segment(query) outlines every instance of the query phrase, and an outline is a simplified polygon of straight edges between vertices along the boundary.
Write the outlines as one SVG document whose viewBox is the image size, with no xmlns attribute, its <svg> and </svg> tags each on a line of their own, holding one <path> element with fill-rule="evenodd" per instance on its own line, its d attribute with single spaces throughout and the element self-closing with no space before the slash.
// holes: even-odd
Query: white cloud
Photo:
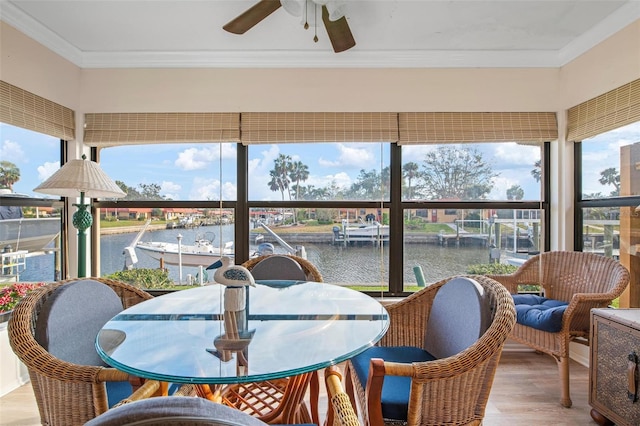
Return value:
<svg viewBox="0 0 640 426">
<path fill-rule="evenodd" d="M 507 190 L 514 185 L 519 185 L 518 181 L 500 176 L 493 179 L 493 187 L 488 197 L 489 199 L 494 200 L 506 200 L 507 198 L 506 194 Z"/>
<path fill-rule="evenodd" d="M 191 200 L 220 200 L 221 194 L 223 200 L 231 200 L 236 198 L 237 190 L 236 185 L 230 182 L 224 182 L 221 187 L 219 179 L 210 178 L 210 179 L 198 177 L 193 179 L 192 189 L 191 190 L 188 198 Z"/>
<path fill-rule="evenodd" d="M 177 193 L 182 189 L 181 185 L 173 182 L 168 181 L 164 181 L 160 184 L 161 188 L 160 193 L 170 198 L 174 199 L 175 195 L 170 197 L 171 192 L 172 193 Z"/>
<path fill-rule="evenodd" d="M 498 165 L 503 164 L 511 168 L 517 167 L 522 165 L 533 168 L 533 164 L 541 158 L 541 151 L 540 147 L 536 146 L 521 145 L 514 143 L 504 143 L 502 144 L 494 144 L 495 148 L 493 156 Z"/>
<path fill-rule="evenodd" d="M 5 140 L 0 148 L 0 161 L 7 161 L 11 162 L 15 164 L 19 162 L 28 162 L 28 158 L 25 154 L 21 147 L 19 143 L 8 140 Z"/>
<path fill-rule="evenodd" d="M 334 181 L 337 187 L 345 189 L 350 187 L 352 183 L 352 180 L 349 175 L 345 172 L 337 172 L 339 173 L 320 176 L 311 176 L 305 183 L 305 185 L 312 185 L 317 188 L 322 188 L 331 186 Z"/>
<path fill-rule="evenodd" d="M 320 157 L 318 161 L 319 164 L 324 167 L 338 167 L 362 169 L 368 169 L 372 167 L 379 167 L 379 165 L 375 164 L 375 156 L 369 151 L 379 146 L 376 144 L 353 144 L 347 145 L 339 143 L 335 145 L 339 153 L 335 161 L 330 161 Z"/>
<path fill-rule="evenodd" d="M 42 182 L 46 180 L 58 170 L 60 169 L 60 165 L 59 160 L 55 162 L 46 162 L 42 165 L 37 167 L 38 179 Z"/>
<path fill-rule="evenodd" d="M 176 167 L 186 171 L 195 170 L 200 170 L 204 169 L 214 162 L 216 162 L 221 159 L 232 159 L 236 157 L 235 147 L 230 144 L 221 143 L 223 144 L 202 148 L 189 148 L 179 153 L 175 163 Z"/>
</svg>

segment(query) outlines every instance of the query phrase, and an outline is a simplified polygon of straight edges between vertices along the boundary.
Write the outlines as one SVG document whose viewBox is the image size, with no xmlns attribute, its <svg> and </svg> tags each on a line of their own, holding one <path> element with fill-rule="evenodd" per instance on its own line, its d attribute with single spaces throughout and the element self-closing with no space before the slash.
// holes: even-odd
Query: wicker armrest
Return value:
<svg viewBox="0 0 640 426">
<path fill-rule="evenodd" d="M 342 384 L 342 375 L 336 366 L 326 367 L 324 374 L 327 391 L 330 401 L 328 412 L 326 425 L 345 426 L 360 426 L 360 422 L 349 397 L 344 391 Z"/>
</svg>

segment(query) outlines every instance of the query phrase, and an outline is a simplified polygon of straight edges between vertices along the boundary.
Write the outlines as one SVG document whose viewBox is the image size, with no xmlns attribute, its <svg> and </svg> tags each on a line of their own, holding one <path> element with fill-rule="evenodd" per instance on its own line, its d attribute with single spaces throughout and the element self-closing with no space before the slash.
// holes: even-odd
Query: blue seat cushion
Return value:
<svg viewBox="0 0 640 426">
<path fill-rule="evenodd" d="M 428 352 L 420 348 L 403 346 L 404 347 L 373 347 L 358 355 L 351 359 L 352 365 L 363 388 L 366 388 L 370 363 L 371 358 L 380 358 L 386 361 L 406 363 L 430 361 L 437 359 Z M 381 398 L 382 404 L 382 413 L 384 418 L 405 421 L 407 420 L 408 406 L 411 382 L 411 378 L 402 376 L 385 376 L 383 385 Z"/>
<path fill-rule="evenodd" d="M 120 381 L 116 382 L 106 382 L 106 386 L 108 403 L 109 408 L 111 408 L 122 400 L 128 397 L 132 394 L 133 390 L 131 384 L 127 381 Z"/>
<path fill-rule="evenodd" d="M 554 333 L 560 331 L 562 326 L 562 317 L 569 303 L 530 294 L 518 294 L 513 296 L 515 306 L 517 315 L 517 323 L 531 327 L 540 330 Z"/>
</svg>

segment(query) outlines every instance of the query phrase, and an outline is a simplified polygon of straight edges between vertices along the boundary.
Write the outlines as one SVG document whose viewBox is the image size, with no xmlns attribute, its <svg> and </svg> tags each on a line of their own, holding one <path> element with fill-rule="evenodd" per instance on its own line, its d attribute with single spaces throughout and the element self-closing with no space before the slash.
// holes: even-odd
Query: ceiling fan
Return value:
<svg viewBox="0 0 640 426">
<path fill-rule="evenodd" d="M 261 21 L 284 5 L 284 9 L 298 17 L 297 13 L 305 13 L 304 19 L 305 29 L 309 27 L 307 17 L 308 5 L 311 5 L 315 10 L 316 5 L 322 7 L 322 19 L 335 53 L 339 53 L 348 50 L 356 44 L 345 16 L 333 4 L 332 11 L 329 10 L 332 1 L 335 3 L 342 3 L 333 0 L 260 0 L 260 1 L 228 23 L 222 29 L 235 34 L 243 34 Z M 314 40 L 317 41 L 317 34 Z"/>
</svg>

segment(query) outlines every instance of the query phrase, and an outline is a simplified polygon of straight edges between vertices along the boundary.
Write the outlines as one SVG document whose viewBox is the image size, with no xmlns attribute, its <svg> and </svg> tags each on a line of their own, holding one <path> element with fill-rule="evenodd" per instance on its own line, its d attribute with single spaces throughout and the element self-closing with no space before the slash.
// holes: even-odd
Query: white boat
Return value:
<svg viewBox="0 0 640 426">
<path fill-rule="evenodd" d="M 196 240 L 195 244 L 191 245 L 174 243 L 160 242 L 150 242 L 138 241 L 135 246 L 136 247 L 151 257 L 157 260 L 163 259 L 164 264 L 188 266 L 207 266 L 219 260 L 221 256 L 225 256 L 234 257 L 233 241 L 226 242 L 222 248 L 213 244 L 211 240 L 201 238 Z"/>
<path fill-rule="evenodd" d="M 352 242 L 359 241 L 384 242 L 389 240 L 389 225 L 384 225 L 376 221 L 362 222 L 358 225 L 351 225 L 344 219 L 342 223 L 342 228 L 334 227 L 334 240 L 337 241 Z"/>
<path fill-rule="evenodd" d="M 40 217 L 32 218 L 24 217 L 22 210 L 19 206 L 10 206 L 4 205 L 3 200 L 11 198 L 29 198 L 23 195 L 11 193 L 2 193 L 0 199 L 0 251 L 26 251 L 30 253 L 51 250 L 51 242 L 59 235 L 61 228 L 61 220 L 57 217 Z"/>
</svg>

